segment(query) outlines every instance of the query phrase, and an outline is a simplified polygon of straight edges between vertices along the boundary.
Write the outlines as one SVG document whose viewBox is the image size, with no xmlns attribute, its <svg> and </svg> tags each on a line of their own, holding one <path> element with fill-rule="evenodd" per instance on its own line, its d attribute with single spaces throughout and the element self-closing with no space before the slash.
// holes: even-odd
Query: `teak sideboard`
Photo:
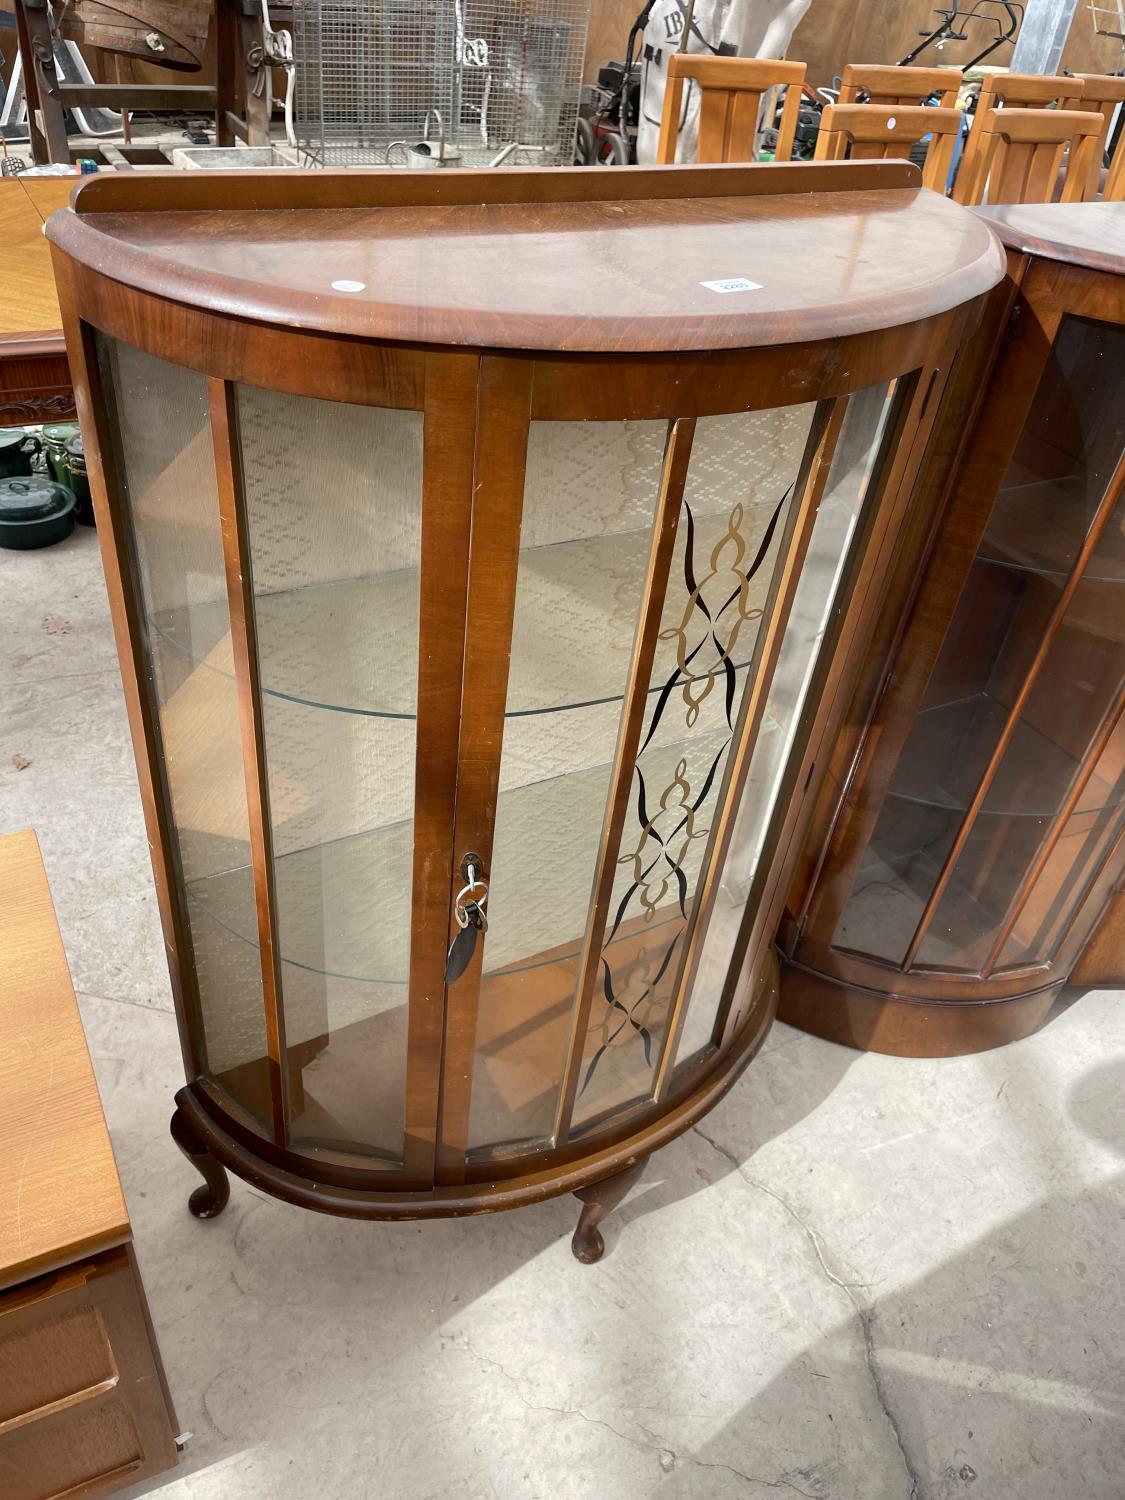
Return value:
<svg viewBox="0 0 1125 1500">
<path fill-rule="evenodd" d="M 95 1500 L 162 1472 L 178 1463 L 176 1419 L 150 1321 L 118 1175 L 36 837 L 30 829 L 0 838 L 0 1496 L 12 1500 Z"/>
<path fill-rule="evenodd" d="M 574 1190 L 585 1204 L 573 1248 L 586 1261 L 603 1251 L 597 1226 L 651 1154 L 713 1106 L 762 1044 L 777 1005 L 773 936 L 808 812 L 898 545 L 914 476 L 952 358 L 1004 269 L 1000 245 L 982 221 L 920 186 L 909 163 L 488 172 L 255 174 L 95 179 L 49 222 L 188 1070 L 172 1131 L 205 1178 L 192 1211 L 213 1216 L 228 1198 L 227 1168 L 294 1204 L 368 1219 L 487 1212 Z"/>
</svg>

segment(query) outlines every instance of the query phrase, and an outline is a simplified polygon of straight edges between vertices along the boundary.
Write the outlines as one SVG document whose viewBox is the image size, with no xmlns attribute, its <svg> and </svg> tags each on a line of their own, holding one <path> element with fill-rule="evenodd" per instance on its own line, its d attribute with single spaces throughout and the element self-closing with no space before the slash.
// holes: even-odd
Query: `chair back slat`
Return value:
<svg viewBox="0 0 1125 1500">
<path fill-rule="evenodd" d="M 992 72 L 983 76 L 977 112 L 999 107 L 1042 108 L 1050 106 L 1064 107 L 1075 95 L 1074 78 L 1063 75 L 1047 75 Z"/>
</svg>

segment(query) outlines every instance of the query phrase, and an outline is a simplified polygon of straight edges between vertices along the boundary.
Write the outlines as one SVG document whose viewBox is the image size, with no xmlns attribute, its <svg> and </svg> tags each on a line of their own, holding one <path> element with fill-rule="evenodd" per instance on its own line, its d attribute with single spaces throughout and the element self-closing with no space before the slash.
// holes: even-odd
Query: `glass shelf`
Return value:
<svg viewBox="0 0 1125 1500">
<path fill-rule="evenodd" d="M 958 811 L 967 810 L 999 738 L 1009 710 L 983 692 L 960 700 L 924 710 L 919 714 L 890 788 L 890 796 L 925 807 Z M 1018 723 L 984 803 L 980 816 L 1050 818 L 1057 813 L 1080 766 L 1076 758 L 1022 718 Z M 1076 809 L 1078 813 L 1095 812 L 1121 805 L 1125 794 L 1096 773 L 1089 780 Z"/>
<path fill-rule="evenodd" d="M 1084 541 L 1094 508 L 1089 502 L 1086 482 L 1078 475 L 1006 486 L 998 493 L 977 558 L 1021 571 L 1061 579 L 1068 576 Z M 1112 525 L 1105 531 L 1083 577 L 1088 582 L 1125 583 L 1125 531 Z"/>
<path fill-rule="evenodd" d="M 637 599 L 643 588 L 651 538 L 647 529 L 553 543 L 523 551 L 520 598 L 514 621 L 506 718 L 518 718 L 620 701 L 632 651 Z M 267 695 L 321 709 L 364 716 L 413 720 L 417 664 L 417 569 L 407 568 L 383 574 L 259 595 L 255 602 L 263 692 Z M 149 616 L 150 627 L 168 644 L 207 670 L 233 676 L 226 597 Z M 696 517 L 696 545 L 702 557 L 725 534 L 726 514 Z M 675 641 L 659 642 L 650 693 L 657 694 L 675 667 Z M 700 663 L 701 676 L 711 663 Z"/>
<path fill-rule="evenodd" d="M 833 948 L 897 965 L 901 962 L 943 864 L 952 829 L 945 829 L 933 844 L 896 854 L 881 854 L 875 844 L 869 848 L 849 900 L 833 938 Z M 927 932 L 918 965 L 927 969 L 963 971 L 985 955 L 992 930 L 1004 914 L 1003 896 L 979 888 L 960 868 L 955 868 L 942 901 L 941 920 Z"/>
<path fill-rule="evenodd" d="M 275 858 L 276 909 L 281 961 L 297 969 L 353 981 L 406 985 L 411 894 L 406 887 L 388 887 L 383 872 L 409 867 L 413 823 L 407 818 Z M 590 879 L 570 879 L 568 870 L 589 868 L 582 840 L 589 829 L 600 830 L 607 785 L 607 769 L 604 764 L 501 791 L 497 820 L 536 830 L 491 877 L 490 907 L 505 918 L 490 925 L 486 948 L 486 967 L 519 972 L 579 955 L 588 913 Z M 244 864 L 188 883 L 192 904 L 230 934 L 257 948 L 256 907 Z M 678 742 L 650 748 L 645 761 L 656 781 L 670 777 L 684 745 Z M 716 752 L 723 739 L 712 735 Z"/>
</svg>

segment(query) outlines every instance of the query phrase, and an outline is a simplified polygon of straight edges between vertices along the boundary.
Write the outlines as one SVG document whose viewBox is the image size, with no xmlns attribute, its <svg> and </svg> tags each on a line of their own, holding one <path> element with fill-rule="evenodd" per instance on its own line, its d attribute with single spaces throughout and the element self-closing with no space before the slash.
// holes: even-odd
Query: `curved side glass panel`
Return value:
<svg viewBox="0 0 1125 1500">
<path fill-rule="evenodd" d="M 99 340 L 99 361 L 115 427 L 121 506 L 131 535 L 135 577 L 172 820 L 171 837 L 182 880 L 195 971 L 208 1075 L 268 1131 L 271 1113 L 260 960 L 256 946 L 246 943 L 209 897 L 217 883 L 226 889 L 229 909 L 255 911 L 246 794 L 206 382 L 205 377 L 109 340 Z"/>
</svg>

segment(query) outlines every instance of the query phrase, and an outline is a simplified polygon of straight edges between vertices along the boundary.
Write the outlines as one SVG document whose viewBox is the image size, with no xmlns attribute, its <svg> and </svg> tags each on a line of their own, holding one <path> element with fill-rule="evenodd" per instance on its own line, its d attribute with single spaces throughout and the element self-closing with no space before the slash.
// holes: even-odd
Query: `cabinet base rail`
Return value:
<svg viewBox="0 0 1125 1500">
<path fill-rule="evenodd" d="M 200 1082 L 189 1084 L 176 1093 L 171 1129 L 174 1141 L 205 1180 L 189 1198 L 190 1211 L 199 1218 L 217 1217 L 229 1199 L 228 1171 L 264 1192 L 297 1206 L 345 1217 L 368 1220 L 414 1220 L 485 1213 L 513 1208 L 574 1192 L 584 1207 L 571 1245 L 577 1258 L 587 1264 L 600 1258 L 605 1249 L 599 1227 L 638 1179 L 649 1156 L 692 1126 L 721 1100 L 760 1049 L 777 1011 L 777 962 L 771 954 L 753 1006 L 738 1034 L 689 1094 L 614 1143 L 592 1141 L 586 1154 L 536 1166 L 520 1175 L 475 1182 L 426 1187 L 349 1185 L 315 1179 L 316 1161 L 282 1162 L 268 1143 L 250 1144 L 236 1125 L 221 1118 L 221 1107 Z"/>
</svg>

